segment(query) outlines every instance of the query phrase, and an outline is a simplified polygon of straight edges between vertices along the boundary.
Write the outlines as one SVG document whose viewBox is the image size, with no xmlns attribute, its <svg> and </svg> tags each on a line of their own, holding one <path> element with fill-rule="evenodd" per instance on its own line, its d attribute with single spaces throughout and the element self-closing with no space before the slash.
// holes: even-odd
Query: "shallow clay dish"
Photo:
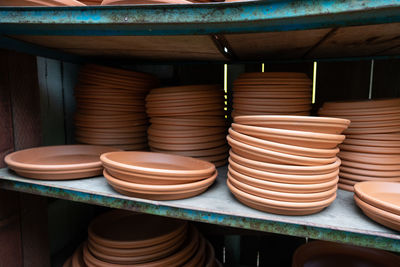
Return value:
<svg viewBox="0 0 400 267">
<path fill-rule="evenodd" d="M 254 160 L 259 161 L 270 163 L 284 164 L 306 166 L 313 166 L 324 165 L 332 163 L 336 161 L 336 156 L 328 158 L 317 158 L 300 156 L 279 152 L 274 151 L 257 147 L 240 142 L 235 140 L 228 135 L 227 138 L 228 142 L 232 148 L 235 153 L 243 157 Z"/>
<path fill-rule="evenodd" d="M 78 1 L 72 0 L 13 0 L 11 3 L 9 0 L 5 1 L 6 0 L 0 0 L 0 6 L 84 6 L 86 5 Z"/>
<path fill-rule="evenodd" d="M 320 211 L 324 208 L 328 206 L 333 202 L 336 197 L 336 193 L 330 198 L 323 201 L 302 203 L 300 202 L 288 202 L 272 200 L 267 199 L 252 195 L 244 192 L 240 190 L 235 187 L 227 180 L 227 184 L 229 188 L 236 198 L 244 204 L 253 208 L 263 211 L 277 214 L 286 215 L 306 215 L 315 213 Z"/>
<path fill-rule="evenodd" d="M 148 129 L 148 134 L 153 136 L 168 137 L 180 138 L 189 137 L 199 137 L 212 135 L 225 134 L 226 136 L 227 129 L 224 127 L 191 127 L 187 129 L 183 130 L 178 130 L 173 129 L 176 127 L 159 127 L 159 125 L 151 125 Z"/>
<path fill-rule="evenodd" d="M 226 144 L 226 140 L 225 138 L 218 140 L 208 142 L 204 142 L 188 144 L 184 143 L 185 144 L 178 144 L 168 143 L 158 142 L 155 136 L 153 139 L 154 141 L 149 140 L 148 144 L 151 148 L 152 147 L 159 149 L 168 151 L 170 150 L 181 151 L 185 151 L 209 149 L 220 146 Z"/>
<path fill-rule="evenodd" d="M 345 144 L 341 144 L 340 143 L 339 148 L 344 151 L 356 152 L 367 153 L 386 154 L 399 154 L 400 148 L 394 147 L 383 147 L 367 146 L 351 145 Z"/>
<path fill-rule="evenodd" d="M 298 112 L 309 111 L 311 108 L 311 104 L 307 105 L 285 105 L 282 102 L 282 106 L 274 106 L 268 105 L 266 106 L 262 105 L 246 104 L 238 103 L 234 103 L 232 107 L 236 110 L 241 110 L 257 112 L 278 112 L 282 113 L 291 112 Z"/>
<path fill-rule="evenodd" d="M 346 191 L 353 192 L 354 192 L 354 187 L 355 186 L 351 185 L 340 183 L 340 179 L 339 178 L 338 188 Z"/>
<path fill-rule="evenodd" d="M 344 135 L 329 134 L 299 131 L 278 129 L 262 127 L 242 125 L 243 124 L 232 123 L 232 128 L 236 131 L 240 133 L 267 140 L 286 144 L 306 147 L 315 148 L 326 148 L 330 149 L 335 148 L 339 144 L 345 139 Z"/>
<path fill-rule="evenodd" d="M 255 99 L 253 98 L 264 99 L 283 99 L 281 100 L 290 99 L 306 99 L 311 100 L 312 95 L 311 90 L 309 90 L 301 92 L 297 92 L 283 93 L 279 90 L 271 91 L 262 91 L 252 92 L 250 93 L 246 90 L 238 91 L 236 88 L 233 93 L 233 99 L 242 98 L 244 99 L 247 98 Z"/>
<path fill-rule="evenodd" d="M 400 124 L 397 124 L 399 125 L 395 125 L 386 127 L 371 127 L 355 128 L 351 127 L 345 131 L 343 132 L 346 134 L 353 135 L 372 134 L 381 134 L 394 133 L 398 132 L 399 128 L 400 128 Z"/>
<path fill-rule="evenodd" d="M 292 267 L 316 266 L 324 266 L 328 267 L 341 266 L 352 266 L 375 267 L 379 266 L 384 267 L 394 267 L 398 265 L 400 258 L 394 254 L 381 250 L 374 249 L 331 242 L 321 241 L 314 241 L 301 245 L 295 252 L 293 256 Z"/>
<path fill-rule="evenodd" d="M 25 177 L 43 180 L 67 180 L 83 178 L 92 177 L 98 176 L 102 174 L 103 168 L 101 167 L 97 167 L 99 168 L 77 169 L 79 170 L 65 171 L 33 171 L 24 169 L 14 168 L 12 169 L 19 175 Z"/>
<path fill-rule="evenodd" d="M 350 145 L 361 146 L 380 147 L 392 148 L 394 147 L 399 149 L 400 147 L 400 141 L 384 140 L 386 141 L 374 140 L 369 140 L 357 139 L 355 135 L 354 138 L 350 138 L 346 137 L 345 142 L 344 140 L 343 144 Z"/>
<path fill-rule="evenodd" d="M 360 169 L 376 171 L 400 171 L 400 165 L 398 164 L 386 165 L 374 164 L 370 164 L 355 162 L 343 159 L 342 161 L 342 165 L 348 167 L 350 167 Z"/>
<path fill-rule="evenodd" d="M 208 162 L 192 158 L 175 155 L 151 152 L 135 152 L 130 152 L 104 153 L 100 158 L 104 166 L 109 167 L 107 166 L 125 171 L 146 174 L 180 177 L 199 177 L 206 178 L 215 173 L 215 166 Z"/>
<path fill-rule="evenodd" d="M 237 180 L 250 185 L 263 189 L 281 192 L 294 193 L 314 193 L 323 192 L 335 187 L 339 179 L 338 177 L 329 181 L 320 183 L 301 184 L 287 183 L 281 181 L 277 182 L 260 179 L 249 176 L 236 171 L 229 165 L 229 175 L 233 177 Z"/>
<path fill-rule="evenodd" d="M 314 193 L 292 193 L 275 191 L 259 188 L 242 182 L 236 179 L 228 173 L 228 178 L 230 183 L 238 189 L 249 194 L 272 200 L 292 202 L 311 202 L 322 201 L 329 198 L 336 193 L 337 187 L 336 185 L 326 191 Z"/>
<path fill-rule="evenodd" d="M 342 167 L 341 165 L 340 170 L 346 173 L 350 173 L 355 174 L 369 176 L 376 176 L 377 178 L 381 178 L 400 177 L 400 171 L 380 171 L 366 170 L 358 168 L 349 167 L 343 166 Z"/>
<path fill-rule="evenodd" d="M 300 105 L 304 105 L 311 104 L 311 99 L 302 98 L 296 99 L 269 99 L 249 98 L 242 98 L 238 97 L 240 98 L 235 98 L 233 99 L 233 103 L 241 104 L 254 105 L 266 105 L 271 106 Z M 249 90 L 249 87 L 247 87 L 247 90 Z"/>
<path fill-rule="evenodd" d="M 148 135 L 148 140 L 152 142 L 158 143 L 169 144 L 167 145 L 178 144 L 192 144 L 209 143 L 213 144 L 214 141 L 223 140 L 225 141 L 226 133 L 221 133 L 223 134 L 218 134 L 203 136 L 196 137 L 188 135 L 189 136 L 183 137 L 164 137 L 158 136 Z M 215 147 L 214 144 L 213 147 Z"/>
<path fill-rule="evenodd" d="M 237 116 L 233 119 L 236 123 L 241 124 L 252 126 L 256 126 L 282 129 L 313 132 L 320 133 L 339 134 L 343 132 L 347 128 L 350 123 L 350 120 L 336 118 L 322 117 L 298 116 L 281 116 L 275 115 L 265 116 L 259 115 L 261 116 Z"/>
<path fill-rule="evenodd" d="M 371 134 L 353 135 L 348 135 L 348 138 L 355 139 L 367 140 L 386 141 L 400 141 L 400 132 L 396 132 L 398 133 L 377 134 Z"/>
<path fill-rule="evenodd" d="M 224 126 L 228 124 L 224 117 L 216 117 L 212 119 L 211 120 L 209 116 L 195 116 L 185 117 L 181 116 L 183 117 L 153 117 L 150 119 L 150 123 L 155 124 L 173 126 L 197 126 L 195 127 L 202 126 L 210 126 L 208 127 L 217 126 Z"/>
<path fill-rule="evenodd" d="M 242 134 L 230 128 L 229 133 L 231 138 L 243 143 L 254 146 L 274 151 L 279 152 L 295 155 L 307 157 L 313 157 L 322 158 L 335 157 L 339 150 L 338 148 L 328 149 L 323 149 L 307 148 L 299 146 L 288 145 L 269 141 L 254 137 Z"/>
<path fill-rule="evenodd" d="M 86 267 L 83 257 L 83 247 L 84 247 L 86 243 L 83 243 L 77 248 L 72 256 L 72 258 L 71 267 Z"/>
<path fill-rule="evenodd" d="M 267 163 L 253 160 L 242 157 L 231 150 L 229 153 L 230 155 L 230 159 L 244 166 L 254 169 L 262 171 L 272 172 L 276 173 L 298 175 L 309 175 L 330 174 L 337 171 L 341 162 L 337 157 L 335 162 L 330 164 L 318 166 L 300 166 L 277 164 Z"/>
<path fill-rule="evenodd" d="M 355 191 L 357 196 L 363 201 L 380 209 L 382 209 L 400 216 L 400 183 L 372 181 L 362 182 L 355 185 Z"/>
<path fill-rule="evenodd" d="M 265 170 L 261 170 L 250 168 L 240 164 L 229 158 L 229 163 L 231 168 L 236 171 L 242 174 L 255 178 L 267 181 L 296 184 L 311 184 L 328 182 L 337 179 L 337 175 L 339 174 L 339 170 L 336 170 L 331 173 L 317 175 L 309 175 L 287 174 L 283 174 L 271 172 Z"/>
<path fill-rule="evenodd" d="M 354 152 L 344 151 L 340 151 L 338 155 L 341 158 L 351 161 L 363 163 L 372 164 L 390 165 L 395 164 L 400 164 L 400 154 L 384 154 L 368 153 Z"/>
<path fill-rule="evenodd" d="M 356 195 L 354 195 L 354 199 L 357 205 L 358 206 L 362 209 L 363 213 L 373 220 L 385 226 L 400 232 L 400 216 L 375 207 L 363 201 Z"/>
<path fill-rule="evenodd" d="M 400 182 L 400 178 L 399 176 L 395 177 L 388 177 L 370 176 L 362 175 L 344 172 L 345 171 L 340 171 L 340 177 L 343 178 L 350 179 L 352 180 L 361 182 L 362 181 L 376 181 L 395 182 Z"/>
<path fill-rule="evenodd" d="M 377 108 L 394 107 L 399 107 L 400 105 L 400 98 L 394 98 L 390 99 L 379 99 L 369 100 L 365 99 L 354 101 L 347 101 L 329 102 L 325 102 L 323 105 L 324 108 L 331 109 L 341 109 L 345 110 L 358 109 L 373 109 Z"/>
<path fill-rule="evenodd" d="M 173 154 L 190 157 L 206 157 L 218 155 L 228 152 L 229 148 L 229 147 L 226 143 L 225 145 L 216 147 L 214 148 L 199 150 L 178 151 L 173 151 L 163 150 L 152 147 L 151 148 L 152 151 L 156 152 Z"/>
</svg>

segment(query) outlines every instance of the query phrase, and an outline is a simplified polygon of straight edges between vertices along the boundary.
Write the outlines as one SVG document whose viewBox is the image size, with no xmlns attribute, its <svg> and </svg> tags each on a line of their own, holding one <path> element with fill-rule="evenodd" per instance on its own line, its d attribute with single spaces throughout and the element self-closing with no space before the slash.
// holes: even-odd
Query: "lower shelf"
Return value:
<svg viewBox="0 0 400 267">
<path fill-rule="evenodd" d="M 52 197 L 122 209 L 130 210 L 152 214 L 215 224 L 253 230 L 339 242 L 400 252 L 400 234 L 374 222 L 364 215 L 353 201 L 353 193 L 339 190 L 337 198 L 333 204 L 321 212 L 313 215 L 303 216 L 285 216 L 266 213 L 252 209 L 239 203 L 229 191 L 225 183 L 227 168 L 222 166 L 219 170 L 219 176 L 215 184 L 200 196 L 182 200 L 168 201 L 153 201 L 124 196 L 114 191 L 102 177 L 67 181 L 46 181 L 21 178 L 8 169 L 0 169 L 0 188 L 45 196 Z"/>
</svg>

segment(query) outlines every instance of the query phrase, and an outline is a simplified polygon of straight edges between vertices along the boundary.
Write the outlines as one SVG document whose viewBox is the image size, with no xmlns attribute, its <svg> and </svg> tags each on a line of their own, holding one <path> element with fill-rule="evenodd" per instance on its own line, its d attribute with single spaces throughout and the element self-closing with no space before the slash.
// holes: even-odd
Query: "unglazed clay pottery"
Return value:
<svg viewBox="0 0 400 267">
<path fill-rule="evenodd" d="M 291 92 L 286 94 L 282 94 L 282 92 L 278 91 L 266 91 L 252 92 L 250 96 L 250 94 L 248 94 L 247 90 L 239 91 L 235 90 L 233 94 L 234 99 L 237 98 L 252 98 L 273 99 L 309 99 L 310 103 L 311 101 L 311 96 L 312 98 L 311 90 L 304 92 Z"/>
<path fill-rule="evenodd" d="M 35 171 L 23 169 L 15 168 L 12 169 L 19 175 L 25 177 L 37 179 L 42 180 L 67 180 L 83 178 L 92 177 L 98 176 L 102 174 L 103 168 L 99 167 L 97 168 L 81 169 L 69 171 Z"/>
<path fill-rule="evenodd" d="M 254 160 L 259 161 L 270 163 L 284 164 L 306 166 L 313 166 L 324 165 L 332 163 L 336 161 L 336 156 L 328 158 L 316 158 L 300 156 L 283 153 L 257 147 L 245 144 L 240 142 L 233 139 L 228 135 L 227 138 L 228 142 L 232 148 L 233 152 L 243 157 Z"/>
<path fill-rule="evenodd" d="M 229 130 L 229 134 L 231 138 L 243 143 L 254 146 L 274 151 L 279 152 L 295 155 L 307 157 L 315 157 L 320 158 L 335 157 L 339 150 L 338 148 L 330 149 L 322 149 L 306 148 L 299 146 L 295 146 L 278 143 L 265 140 L 258 138 L 253 137 L 239 133 L 230 128 Z"/>
<path fill-rule="evenodd" d="M 183 151 L 184 150 L 178 151 L 173 151 L 163 150 L 152 147 L 151 150 L 155 152 L 166 153 L 173 154 L 190 157 L 208 157 L 221 154 L 226 153 L 229 151 L 229 146 L 225 144 L 225 145 L 220 146 L 208 149 L 195 150 Z"/>
<path fill-rule="evenodd" d="M 188 135 L 185 137 L 168 137 L 154 136 L 150 135 L 148 136 L 148 140 L 155 143 L 172 144 L 190 144 L 209 143 L 213 143 L 214 141 L 223 140 L 225 141 L 226 133 L 221 133 L 223 134 L 217 134 L 209 135 L 205 136 L 195 137 Z"/>
<path fill-rule="evenodd" d="M 71 263 L 71 267 L 86 267 L 85 263 L 83 259 L 83 248 L 85 245 L 85 243 L 83 243 L 77 248 L 72 256 Z"/>
<path fill-rule="evenodd" d="M 286 215 L 306 215 L 315 213 L 320 211 L 324 208 L 328 206 L 333 202 L 336 197 L 336 193 L 330 198 L 326 200 L 314 202 L 290 202 L 273 200 L 267 199 L 249 194 L 244 192 L 240 190 L 234 186 L 227 180 L 227 184 L 229 188 L 236 198 L 244 204 L 253 208 L 263 211 L 277 214 Z"/>
<path fill-rule="evenodd" d="M 339 134 L 343 132 L 348 126 L 351 122 L 349 120 L 336 118 L 322 117 L 298 116 L 265 116 L 259 115 L 261 116 L 236 116 L 234 119 L 235 123 L 247 125 L 252 126 L 256 126 L 282 129 L 313 132 L 320 133 Z"/>
<path fill-rule="evenodd" d="M 384 140 L 385 141 L 375 140 L 369 140 L 357 139 L 355 135 L 354 138 L 350 138 L 346 137 L 345 141 L 342 143 L 348 145 L 361 146 L 380 147 L 400 148 L 400 141 Z"/>
<path fill-rule="evenodd" d="M 335 187 L 339 179 L 338 177 L 329 181 L 320 183 L 301 184 L 287 183 L 283 181 L 275 182 L 262 179 L 254 178 L 250 176 L 241 173 L 237 171 L 230 166 L 229 167 L 229 175 L 233 177 L 237 180 L 243 183 L 257 187 L 263 189 L 281 192 L 292 193 L 314 193 L 323 192 Z"/>
<path fill-rule="evenodd" d="M 385 226 L 400 232 L 400 216 L 387 211 L 383 210 L 371 205 L 366 202 L 362 201 L 357 195 L 354 195 L 354 199 L 356 203 L 362 210 L 364 214 L 373 220 Z"/>
<path fill-rule="evenodd" d="M 400 177 L 400 171 L 380 171 L 366 170 L 358 168 L 349 167 L 343 166 L 342 167 L 341 165 L 340 170 L 346 173 L 350 173 L 355 174 L 369 176 L 375 176 L 378 178 L 383 177 L 381 178 Z"/>
<path fill-rule="evenodd" d="M 399 164 L 385 165 L 375 164 L 371 164 L 356 162 L 351 161 L 343 159 L 342 161 L 342 165 L 348 167 L 350 167 L 360 169 L 376 171 L 400 171 L 400 166 Z"/>
<path fill-rule="evenodd" d="M 224 97 L 224 92 L 221 90 L 200 91 L 182 92 L 163 94 L 155 94 L 153 89 L 150 95 L 149 93 L 146 97 L 146 102 L 148 103 L 154 101 L 158 102 L 163 101 L 189 101 L 193 103 L 194 100 L 207 98 L 205 99 L 208 99 L 215 98 L 220 99 Z"/>
<path fill-rule="evenodd" d="M 368 153 L 354 152 L 344 151 L 340 151 L 338 155 L 341 158 L 351 161 L 369 164 L 378 164 L 387 165 L 396 164 L 400 164 L 400 154 L 389 154 L 391 155 L 384 154 Z"/>
<path fill-rule="evenodd" d="M 104 170 L 103 174 L 107 180 L 110 185 L 116 189 L 116 191 L 120 191 L 122 189 L 124 193 L 129 192 L 128 195 L 140 198 L 150 199 L 157 200 L 169 200 L 180 199 L 194 196 L 203 193 L 208 187 L 212 185 L 215 180 L 217 176 L 217 172 L 209 178 L 199 181 L 190 183 L 173 185 L 154 185 L 138 184 L 117 179 L 108 174 L 106 170 Z"/>
<path fill-rule="evenodd" d="M 292 145 L 307 147 L 312 148 L 327 148 L 331 149 L 336 147 L 339 144 L 345 139 L 345 135 L 329 134 L 300 131 L 278 129 L 262 127 L 242 125 L 243 124 L 232 123 L 232 128 L 236 131 L 240 133 L 266 140 L 276 142 Z"/>
<path fill-rule="evenodd" d="M 357 266 L 374 267 L 378 266 L 385 267 L 393 267 L 397 266 L 400 259 L 398 256 L 389 252 L 363 247 L 324 241 L 311 241 L 300 246 L 295 252 L 293 256 L 292 267 L 298 267 L 313 266 L 317 267 L 322 266 L 328 267 L 341 266 Z"/>
<path fill-rule="evenodd" d="M 190 106 L 196 105 L 215 105 L 222 104 L 225 100 L 222 96 L 221 98 L 215 97 L 201 97 L 201 96 L 194 99 L 194 98 L 189 95 L 188 94 L 188 98 L 178 99 L 169 98 L 165 99 L 156 100 L 152 99 L 151 101 L 147 101 L 146 106 L 148 108 L 170 108 Z"/>
<path fill-rule="evenodd" d="M 3 0 L 0 0 L 0 6 L 84 6 L 86 5 L 78 1 L 72 0 L 13 0 L 12 2 Z"/>
<path fill-rule="evenodd" d="M 314 193 L 293 193 L 274 191 L 260 188 L 256 187 L 243 183 L 236 179 L 228 173 L 228 178 L 230 183 L 235 187 L 240 190 L 249 194 L 272 200 L 292 202 L 309 202 L 322 201 L 328 199 L 336 193 L 337 187 L 336 185 L 326 191 Z"/>
<path fill-rule="evenodd" d="M 348 137 L 352 139 L 370 140 L 383 141 L 400 141 L 400 132 L 395 132 L 397 133 L 378 134 L 371 134 L 353 135 L 349 135 Z"/>
<path fill-rule="evenodd" d="M 239 78 L 253 78 L 276 79 L 308 79 L 308 77 L 305 73 L 295 72 L 247 72 L 249 73 L 244 73 L 240 74 Z"/>
<path fill-rule="evenodd" d="M 192 257 L 192 258 L 187 261 L 184 265 L 181 266 L 185 267 L 191 267 L 204 266 L 205 263 L 206 241 L 203 236 L 200 236 L 199 241 L 198 249 Z"/>
<path fill-rule="evenodd" d="M 150 119 L 150 123 L 155 124 L 177 126 L 215 126 L 220 127 L 226 125 L 227 125 L 227 122 L 224 118 L 218 117 L 211 119 L 209 117 L 203 116 L 193 116 L 185 117 L 187 116 L 184 116 L 180 117 L 154 117 Z"/>
<path fill-rule="evenodd" d="M 370 181 L 368 182 L 362 182 L 355 185 L 355 192 L 358 197 L 363 201 L 378 208 L 386 211 L 400 216 L 400 184 L 398 183 L 383 182 L 377 181 Z"/>
<path fill-rule="evenodd" d="M 350 145 L 346 144 L 342 144 L 338 146 L 340 147 L 339 148 L 344 151 L 356 152 L 367 153 L 386 154 L 399 154 L 400 151 L 399 148 L 393 147 L 382 147 L 366 146 Z"/>
<path fill-rule="evenodd" d="M 328 102 L 324 103 L 322 107 L 329 109 L 339 109 L 343 110 L 360 109 L 373 109 L 377 108 L 394 107 L 399 107 L 400 105 L 400 98 L 394 98 L 392 99 L 382 99 L 366 100 L 350 101 Z"/>
<path fill-rule="evenodd" d="M 304 98 L 294 99 L 269 99 L 249 98 L 235 98 L 233 102 L 237 104 L 254 105 L 258 105 L 277 106 L 281 106 L 286 105 L 290 106 L 295 105 L 309 105 L 310 103 L 309 99 Z M 249 90 L 249 87 L 247 87 L 247 90 Z"/>
<path fill-rule="evenodd" d="M 344 172 L 345 171 L 340 171 L 340 177 L 357 181 L 374 181 L 379 180 L 377 181 L 396 182 L 400 182 L 400 178 L 399 176 L 395 177 L 387 177 L 369 176 L 356 174 Z"/>
<path fill-rule="evenodd" d="M 395 114 L 399 112 L 399 108 L 397 107 L 383 107 L 385 108 L 364 109 L 339 110 L 335 109 L 336 110 L 329 110 L 322 108 L 319 110 L 319 114 L 325 116 L 329 116 L 341 118 L 346 118 L 346 116 L 361 116 L 380 115 L 391 114 Z"/>
<path fill-rule="evenodd" d="M 356 124 L 360 122 L 360 123 L 371 122 L 377 122 L 395 120 L 399 120 L 400 118 L 400 108 L 399 111 L 388 114 L 374 115 L 365 115 L 361 116 L 353 115 L 355 116 L 347 115 L 341 115 L 341 117 L 347 117 L 345 118 L 351 121 L 351 122 Z"/>
<path fill-rule="evenodd" d="M 344 184 L 340 182 L 340 181 L 339 179 L 338 188 L 340 189 L 351 192 L 354 192 L 354 186 L 352 185 Z"/>
<path fill-rule="evenodd" d="M 353 180 L 344 178 L 341 177 L 339 180 L 339 182 L 346 185 L 350 185 L 354 186 L 356 184 L 360 182 L 360 181 Z"/>
<path fill-rule="evenodd" d="M 309 175 L 287 174 L 283 174 L 279 173 L 271 172 L 264 170 L 253 169 L 240 164 L 229 158 L 229 163 L 231 168 L 236 171 L 242 174 L 247 175 L 251 177 L 267 181 L 288 183 L 297 184 L 307 184 L 322 183 L 331 181 L 336 179 L 338 174 L 339 174 L 339 170 L 336 170 L 331 173 L 323 174 Z"/>
<path fill-rule="evenodd" d="M 284 114 L 281 113 L 283 112 L 265 112 L 249 111 L 237 110 L 237 109 L 232 111 L 231 115 L 233 118 L 237 116 L 242 116 L 257 115 L 282 115 L 301 116 L 308 116 L 310 115 L 310 111 L 300 112 L 284 112 Z"/>
<path fill-rule="evenodd" d="M 161 127 L 154 125 L 152 125 L 147 129 L 148 135 L 155 136 L 163 137 L 178 138 L 197 137 L 201 137 L 213 135 L 226 134 L 227 131 L 225 127 L 190 127 L 193 129 L 178 130 L 174 130 L 175 127 Z"/>
<path fill-rule="evenodd" d="M 215 173 L 215 167 L 210 163 L 192 158 L 174 155 L 150 152 L 121 152 L 117 153 L 106 153 L 102 155 L 100 159 L 105 167 L 109 166 L 118 169 L 137 173 L 168 176 L 181 177 L 201 177 L 206 178 Z"/>
<path fill-rule="evenodd" d="M 152 147 L 163 150 L 173 150 L 182 151 L 180 150 L 186 151 L 208 149 L 224 145 L 226 142 L 225 138 L 219 140 L 201 143 L 187 144 L 183 144 L 163 143 L 159 142 L 151 141 L 148 142 L 149 146 Z"/>
<path fill-rule="evenodd" d="M 263 171 L 276 173 L 298 175 L 309 175 L 328 174 L 332 174 L 332 172 L 337 172 L 339 168 L 341 161 L 337 157 L 335 162 L 330 164 L 318 166 L 299 166 L 279 164 L 266 163 L 264 162 L 248 159 L 237 154 L 230 150 L 230 160 L 231 160 L 241 165 L 249 168 L 258 170 Z"/>
<path fill-rule="evenodd" d="M 399 124 L 391 126 L 385 127 L 372 127 L 354 128 L 350 127 L 350 128 L 343 132 L 346 134 L 356 135 L 367 134 L 379 134 L 384 133 L 382 134 L 389 133 L 394 133 L 398 132 L 400 124 L 399 122 Z"/>
<path fill-rule="evenodd" d="M 262 105 L 258 106 L 253 104 L 244 104 L 234 103 L 233 106 L 234 109 L 239 111 L 243 110 L 243 111 L 264 112 L 276 112 L 280 113 L 293 112 L 303 112 L 308 111 L 311 109 L 311 105 L 293 105 L 285 106 L 283 111 L 282 106 L 266 106 Z"/>
</svg>

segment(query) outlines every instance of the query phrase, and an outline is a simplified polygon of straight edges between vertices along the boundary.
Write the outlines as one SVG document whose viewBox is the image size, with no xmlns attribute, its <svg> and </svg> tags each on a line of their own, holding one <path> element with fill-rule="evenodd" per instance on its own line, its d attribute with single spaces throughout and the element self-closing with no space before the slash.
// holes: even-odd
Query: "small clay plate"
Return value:
<svg viewBox="0 0 400 267">
<path fill-rule="evenodd" d="M 340 176 L 341 178 L 350 179 L 356 181 L 362 182 L 363 181 L 375 181 L 394 182 L 400 182 L 400 178 L 399 176 L 395 177 L 387 177 L 369 176 L 356 174 L 350 173 L 345 172 L 341 170 L 340 172 Z"/>
<path fill-rule="evenodd" d="M 181 177 L 201 177 L 206 178 L 215 173 L 215 167 L 211 163 L 204 161 L 192 158 L 175 155 L 151 152 L 131 152 L 104 153 L 100 158 L 104 166 L 109 166 L 114 168 L 137 173 Z"/>
<path fill-rule="evenodd" d="M 181 138 L 202 137 L 206 136 L 224 134 L 226 135 L 227 129 L 224 127 L 190 127 L 194 129 L 180 130 L 172 130 L 176 127 L 159 127 L 159 125 L 152 125 L 147 130 L 148 134 L 152 136 L 156 136 L 168 138 Z"/>
<path fill-rule="evenodd" d="M 177 151 L 173 151 L 163 150 L 152 147 L 151 148 L 152 151 L 157 152 L 164 153 L 173 154 L 190 157 L 208 157 L 218 155 L 229 152 L 229 147 L 226 143 L 225 145 L 212 148 L 208 149 L 200 150 Z"/>
<path fill-rule="evenodd" d="M 357 168 L 349 167 L 345 166 L 341 166 L 340 169 L 342 171 L 346 173 L 358 174 L 359 175 L 369 176 L 373 177 L 374 176 L 378 178 L 383 178 L 400 177 L 400 171 L 378 171 L 368 170 Z"/>
<path fill-rule="evenodd" d="M 359 183 L 355 185 L 355 191 L 358 197 L 369 204 L 392 213 L 396 214 L 400 216 L 400 183 L 373 181 L 372 181 L 365 182 Z"/>
<path fill-rule="evenodd" d="M 170 126 L 171 124 L 171 129 L 173 129 L 172 127 L 176 125 L 177 126 L 193 126 L 197 127 L 202 126 L 210 126 L 208 127 L 217 126 L 223 126 L 228 125 L 228 122 L 222 117 L 199 116 L 193 116 L 187 117 L 184 116 L 180 117 L 154 117 L 149 120 L 153 124 L 167 125 Z"/>
<path fill-rule="evenodd" d="M 352 266 L 375 267 L 379 266 L 382 267 L 397 267 L 400 260 L 400 257 L 394 254 L 385 251 L 363 247 L 331 242 L 321 241 L 313 241 L 304 244 L 296 250 L 293 256 L 292 267 L 317 266 L 333 267 L 336 266 Z"/>
<path fill-rule="evenodd" d="M 377 134 L 371 134 L 353 135 L 349 135 L 346 137 L 353 139 L 369 140 L 386 141 L 400 141 L 400 132 L 396 132 L 398 133 Z"/>
<path fill-rule="evenodd" d="M 398 164 L 386 165 L 374 164 L 370 164 L 355 162 L 343 159 L 342 161 L 342 165 L 348 167 L 349 167 L 366 170 L 379 171 L 400 171 L 400 165 Z"/>
<path fill-rule="evenodd" d="M 341 183 L 340 182 L 339 180 L 338 187 L 339 189 L 346 190 L 344 191 L 354 192 L 354 187 L 355 186 Z"/>
<path fill-rule="evenodd" d="M 365 215 L 366 215 L 373 220 L 385 226 L 400 232 L 400 216 L 375 207 L 363 201 L 356 195 L 354 195 L 354 198 L 357 205 L 361 208 Z"/>
<path fill-rule="evenodd" d="M 195 137 L 189 135 L 185 137 L 168 137 L 154 136 L 150 134 L 148 136 L 148 140 L 152 142 L 172 145 L 173 144 L 182 144 L 182 145 L 186 144 L 211 143 L 211 145 L 214 141 L 223 140 L 225 141 L 226 134 L 224 133 L 220 133 L 222 134 L 218 134 L 203 136 L 199 136 Z"/>
<path fill-rule="evenodd" d="M 187 144 L 187 143 L 182 144 L 166 143 L 157 141 L 160 140 L 166 140 L 162 138 L 159 139 L 153 136 L 153 140 L 149 140 L 148 144 L 152 147 L 163 150 L 168 151 L 168 150 L 181 151 L 201 150 L 206 149 L 210 149 L 216 147 L 221 146 L 227 143 L 226 139 L 224 138 L 218 140 L 206 142 L 192 143 Z"/>
<path fill-rule="evenodd" d="M 400 154 L 386 154 L 366 153 L 356 152 L 344 151 L 340 151 L 338 155 L 341 158 L 351 161 L 369 164 L 380 164 L 385 165 L 400 164 Z"/>
</svg>

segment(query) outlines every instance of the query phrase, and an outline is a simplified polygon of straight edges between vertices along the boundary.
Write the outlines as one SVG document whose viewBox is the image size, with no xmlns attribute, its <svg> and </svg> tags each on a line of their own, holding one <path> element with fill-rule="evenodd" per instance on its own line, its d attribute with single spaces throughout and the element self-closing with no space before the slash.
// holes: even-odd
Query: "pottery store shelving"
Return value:
<svg viewBox="0 0 400 267">
<path fill-rule="evenodd" d="M 396 59 L 400 53 L 398 35 L 400 31 L 400 1 L 335 1 L 320 0 L 316 1 L 255 1 L 190 5 L 131 6 L 32 8 L 0 8 L 0 40 L 1 56 L 5 58 L 0 65 L 4 87 L 4 126 L 5 145 L 2 153 L 33 146 L 73 143 L 73 112 L 75 108 L 73 89 L 80 63 L 97 63 L 126 67 L 155 74 L 167 85 L 207 82 L 208 83 L 223 82 L 224 63 L 229 63 L 227 67 L 229 89 L 234 78 L 242 72 L 260 71 L 262 62 L 268 71 L 302 71 L 313 77 L 313 61 L 318 62 L 317 91 L 314 107 L 315 111 L 325 100 L 398 96 L 399 81 L 396 72 L 400 67 Z M 0 170 L 0 192 L 16 191 L 40 196 L 57 198 L 103 206 L 245 229 L 340 242 L 400 252 L 400 234 L 373 222 L 363 215 L 354 203 L 351 193 L 340 190 L 334 203 L 324 211 L 310 216 L 283 216 L 260 212 L 249 208 L 236 201 L 225 184 L 227 167 L 218 167 L 219 175 L 216 184 L 205 193 L 194 198 L 172 201 L 153 201 L 127 197 L 112 191 L 104 179 L 93 178 L 71 181 L 41 181 L 22 178 L 5 168 Z M 37 66 L 26 64 L 26 58 L 10 50 L 37 56 Z M 230 110 L 232 96 L 228 89 L 227 102 Z M 18 74 L 30 69 L 21 80 Z M 21 206 L 28 205 L 22 200 Z"/>
</svg>

